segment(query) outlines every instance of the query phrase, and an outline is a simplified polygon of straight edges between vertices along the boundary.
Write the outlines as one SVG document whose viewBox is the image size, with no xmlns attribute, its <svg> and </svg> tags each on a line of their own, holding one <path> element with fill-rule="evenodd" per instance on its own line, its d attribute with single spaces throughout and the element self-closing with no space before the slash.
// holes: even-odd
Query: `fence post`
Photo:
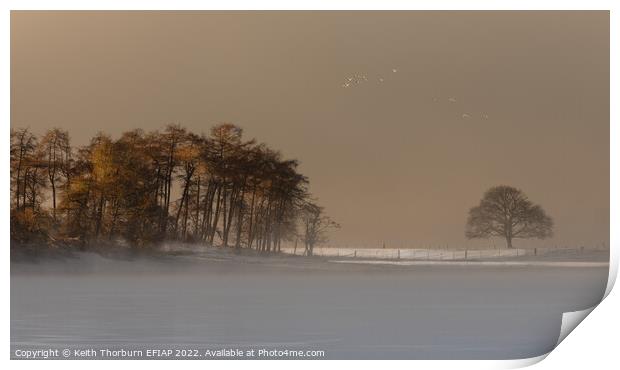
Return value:
<svg viewBox="0 0 620 370">
<path fill-rule="evenodd" d="M 465 253 L 465 260 L 469 259 L 468 258 L 468 251 L 466 248 Z"/>
<path fill-rule="evenodd" d="M 356 256 L 357 250 L 354 250 L 354 258 L 358 257 Z"/>
<path fill-rule="evenodd" d="M 398 249 L 398 257 L 399 261 L 401 257 L 400 254 L 400 249 Z"/>
</svg>

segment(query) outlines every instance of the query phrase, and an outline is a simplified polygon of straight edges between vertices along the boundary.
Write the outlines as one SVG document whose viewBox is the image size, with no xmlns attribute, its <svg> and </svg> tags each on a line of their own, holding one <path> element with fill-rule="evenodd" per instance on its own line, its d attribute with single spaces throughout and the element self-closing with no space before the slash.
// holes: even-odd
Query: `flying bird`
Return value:
<svg viewBox="0 0 620 370">
<path fill-rule="evenodd" d="M 449 102 L 454 103 L 457 101 L 456 98 L 452 97 L 449 97 L 448 100 Z"/>
<path fill-rule="evenodd" d="M 468 114 L 466 113 L 463 113 L 461 117 L 464 119 L 468 119 L 472 117 Z"/>
<path fill-rule="evenodd" d="M 354 85 L 358 85 L 360 84 L 368 81 L 368 79 L 366 75 L 353 74 L 345 78 L 344 85 L 343 83 L 342 87 L 348 87 Z"/>
<path fill-rule="evenodd" d="M 394 67 L 392 70 L 393 73 L 396 73 L 397 71 L 396 67 L 395 69 Z"/>
<path fill-rule="evenodd" d="M 488 114 L 484 113 L 480 116 L 484 119 L 488 119 L 489 118 Z"/>
</svg>

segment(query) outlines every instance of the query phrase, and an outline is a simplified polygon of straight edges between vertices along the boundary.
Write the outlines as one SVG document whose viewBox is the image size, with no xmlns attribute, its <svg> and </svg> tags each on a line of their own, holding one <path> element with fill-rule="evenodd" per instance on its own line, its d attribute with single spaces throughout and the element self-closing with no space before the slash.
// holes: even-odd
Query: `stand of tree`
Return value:
<svg viewBox="0 0 620 370">
<path fill-rule="evenodd" d="M 97 134 L 88 145 L 76 149 L 71 147 L 68 132 L 53 128 L 39 139 L 27 129 L 11 130 L 11 239 L 16 242 L 40 241 L 60 238 L 77 240 L 83 245 L 104 241 L 122 239 L 137 247 L 152 245 L 163 240 L 176 240 L 226 246 L 252 248 L 263 252 L 279 251 L 282 241 L 303 239 L 309 255 L 316 243 L 324 239 L 327 227 L 337 227 L 313 201 L 308 191 L 308 179 L 298 172 L 298 161 L 284 159 L 278 151 L 242 137 L 242 129 L 232 124 L 220 124 L 211 129 L 209 135 L 197 135 L 178 125 L 170 125 L 162 132 L 145 132 L 139 129 L 123 133 L 117 141 L 102 133 Z"/>
</svg>

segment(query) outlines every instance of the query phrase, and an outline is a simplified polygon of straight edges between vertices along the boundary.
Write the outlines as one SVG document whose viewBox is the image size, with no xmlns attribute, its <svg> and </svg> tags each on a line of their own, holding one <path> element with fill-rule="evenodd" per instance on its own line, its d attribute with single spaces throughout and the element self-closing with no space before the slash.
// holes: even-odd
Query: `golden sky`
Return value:
<svg viewBox="0 0 620 370">
<path fill-rule="evenodd" d="M 609 242 L 609 12 L 475 12 L 11 12 L 11 126 L 29 127 L 39 134 L 54 126 L 69 130 L 75 144 L 82 145 L 100 129 L 115 136 L 129 128 L 159 129 L 175 121 L 198 133 L 219 122 L 232 122 L 244 128 L 247 137 L 254 137 L 301 161 L 301 172 L 310 177 L 311 190 L 343 229 L 333 233 L 333 244 L 413 247 L 427 245 L 476 245 L 482 242 L 465 240 L 464 228 L 467 212 L 490 186 L 504 184 L 520 187 L 535 203 L 540 203 L 555 220 L 555 238 L 543 242 L 515 240 L 515 245 L 598 245 Z M 347 76 L 366 75 L 368 80 L 343 89 Z"/>
</svg>

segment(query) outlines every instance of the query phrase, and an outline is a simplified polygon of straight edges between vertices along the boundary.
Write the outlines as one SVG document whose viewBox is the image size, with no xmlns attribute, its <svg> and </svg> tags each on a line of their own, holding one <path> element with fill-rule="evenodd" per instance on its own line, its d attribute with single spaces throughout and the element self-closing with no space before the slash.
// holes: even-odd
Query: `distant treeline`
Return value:
<svg viewBox="0 0 620 370">
<path fill-rule="evenodd" d="M 134 247 L 146 247 L 164 240 L 175 240 L 225 246 L 252 248 L 261 251 L 279 251 L 282 241 L 301 242 L 308 254 L 312 254 L 312 248 L 324 239 L 326 229 L 339 226 L 324 215 L 323 208 L 314 202 L 308 191 L 308 178 L 298 172 L 298 160 L 283 159 L 280 153 L 263 144 L 242 138 L 242 129 L 232 124 L 221 124 L 212 128 L 208 134 L 195 134 L 178 125 L 168 125 L 163 132 L 125 131 L 117 141 L 103 133 L 97 134 L 86 146 L 75 148 L 71 146 L 68 132 L 54 128 L 39 138 L 27 129 L 11 129 L 11 239 L 14 244 L 59 240 L 74 240 L 85 246 L 98 242 L 124 240 Z"/>
</svg>

